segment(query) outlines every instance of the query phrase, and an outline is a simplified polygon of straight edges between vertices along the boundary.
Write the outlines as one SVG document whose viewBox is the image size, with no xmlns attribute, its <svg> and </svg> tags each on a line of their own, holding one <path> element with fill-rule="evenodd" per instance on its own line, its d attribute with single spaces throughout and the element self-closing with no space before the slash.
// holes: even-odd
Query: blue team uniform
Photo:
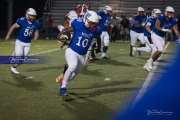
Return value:
<svg viewBox="0 0 180 120">
<path fill-rule="evenodd" d="M 174 18 L 167 20 L 165 16 L 166 15 L 161 15 L 158 19 L 160 22 L 160 27 L 166 29 L 171 29 L 175 24 L 176 26 L 177 22 L 175 18 Z M 166 33 L 162 31 L 160 31 L 155 27 L 154 26 L 153 31 L 154 33 L 162 37 L 164 37 Z"/>
<path fill-rule="evenodd" d="M 143 33 L 144 31 L 144 27 L 142 26 L 141 25 L 142 23 L 146 22 L 146 18 L 147 18 L 145 15 L 143 16 L 138 15 L 133 18 L 137 23 L 139 25 L 141 26 L 138 26 L 138 27 L 135 25 L 133 25 L 131 29 L 132 30 L 138 33 Z"/>
<path fill-rule="evenodd" d="M 156 18 L 151 17 L 150 16 L 147 20 L 146 26 L 148 24 L 150 24 L 150 29 L 152 30 L 154 27 L 156 22 Z M 151 37 L 151 33 L 149 33 L 145 28 L 144 31 L 144 36 L 149 37 Z"/>
<path fill-rule="evenodd" d="M 101 18 L 97 27 L 97 32 L 100 33 L 104 31 L 108 31 L 108 27 L 111 19 L 112 18 L 103 11 L 100 11 L 97 13 Z"/>
<path fill-rule="evenodd" d="M 87 52 L 91 44 L 95 34 L 95 31 L 93 31 L 87 28 L 82 20 L 78 19 L 76 19 L 72 21 L 71 26 L 73 29 L 73 36 L 69 45 L 69 49 L 70 48 L 74 51 L 81 55 L 85 55 Z"/>
<path fill-rule="evenodd" d="M 17 39 L 21 41 L 22 42 L 26 43 L 30 43 L 32 39 L 34 31 L 35 32 L 38 28 L 39 30 L 39 23 L 40 22 L 34 21 L 31 23 L 29 23 L 27 19 L 24 17 L 20 17 L 22 18 L 18 18 L 16 22 L 20 27 Z"/>
</svg>

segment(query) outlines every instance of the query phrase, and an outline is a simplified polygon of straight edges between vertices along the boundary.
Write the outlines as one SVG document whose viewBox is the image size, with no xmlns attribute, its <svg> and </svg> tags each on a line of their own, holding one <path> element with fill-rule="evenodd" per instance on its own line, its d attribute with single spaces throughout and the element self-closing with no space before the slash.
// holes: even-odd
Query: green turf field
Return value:
<svg viewBox="0 0 180 120">
<path fill-rule="evenodd" d="M 99 60 L 94 63 L 90 63 L 73 81 L 70 81 L 68 92 L 70 96 L 69 95 L 68 102 L 58 95 L 58 85 L 55 81 L 56 76 L 63 71 L 64 57 L 64 51 L 59 49 L 56 41 L 52 40 L 39 40 L 33 42 L 31 52 L 32 54 L 43 53 L 39 55 L 45 56 L 48 58 L 48 62 L 46 64 L 22 65 L 18 68 L 22 75 L 14 75 L 10 73 L 9 68 L 10 65 L 0 65 L 0 120 L 104 120 L 110 118 L 116 110 L 121 108 L 124 103 L 128 101 L 128 96 L 140 88 L 145 79 L 148 73 L 142 69 L 145 62 L 145 58 L 147 58 L 147 54 L 143 54 L 142 56 L 134 57 L 128 57 L 129 50 L 128 52 L 129 47 L 128 43 L 119 42 L 117 43 L 111 43 L 111 46 L 109 50 L 110 60 Z M 14 48 L 14 42 L 8 42 L 0 42 L 0 55 L 10 55 Z M 172 45 L 170 45 L 170 51 L 172 50 Z M 27 77 L 32 77 L 32 79 L 27 79 Z M 46 53 L 45 51 L 51 51 Z"/>
</svg>

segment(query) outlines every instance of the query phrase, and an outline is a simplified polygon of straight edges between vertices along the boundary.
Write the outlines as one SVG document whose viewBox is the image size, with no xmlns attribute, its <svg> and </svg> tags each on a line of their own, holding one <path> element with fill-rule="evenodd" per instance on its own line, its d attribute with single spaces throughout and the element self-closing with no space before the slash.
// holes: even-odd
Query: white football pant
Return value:
<svg viewBox="0 0 180 120">
<path fill-rule="evenodd" d="M 16 39 L 15 45 L 15 49 L 14 54 L 16 56 L 27 56 L 29 54 L 31 43 L 26 43 L 19 41 L 21 40 Z"/>
<path fill-rule="evenodd" d="M 163 52 L 163 51 L 165 44 L 165 38 L 162 37 L 154 33 L 151 34 L 152 41 L 156 50 L 152 50 L 155 51 Z"/>
<path fill-rule="evenodd" d="M 150 44 L 150 43 L 147 36 L 144 36 L 145 44 L 147 46 L 143 47 L 139 47 L 138 46 L 137 51 L 147 52 L 151 52 L 153 49 L 153 44 Z"/>
<path fill-rule="evenodd" d="M 130 42 L 131 46 L 135 46 L 137 42 L 138 38 L 140 40 L 141 44 L 145 44 L 144 35 L 144 33 L 138 33 L 132 30 L 130 30 L 130 34 L 131 44 Z"/>
<path fill-rule="evenodd" d="M 100 36 L 101 40 L 101 46 L 109 46 L 110 40 L 110 39 L 109 35 L 107 31 L 103 31 Z"/>
<path fill-rule="evenodd" d="M 80 55 L 74 51 L 70 48 L 67 48 L 65 52 L 65 59 L 68 65 L 68 67 L 64 75 L 64 78 L 62 82 L 61 88 L 66 88 L 68 81 L 68 80 L 72 79 L 79 73 L 81 69 L 85 64 L 85 55 L 83 56 L 84 55 Z"/>
</svg>

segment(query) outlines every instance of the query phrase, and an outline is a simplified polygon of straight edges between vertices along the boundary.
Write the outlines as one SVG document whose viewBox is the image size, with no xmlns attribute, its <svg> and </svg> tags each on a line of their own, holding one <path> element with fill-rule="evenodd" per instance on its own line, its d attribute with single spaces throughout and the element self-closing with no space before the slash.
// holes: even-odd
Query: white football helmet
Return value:
<svg viewBox="0 0 180 120">
<path fill-rule="evenodd" d="M 144 8 L 142 7 L 138 7 L 138 12 L 144 12 Z"/>
<path fill-rule="evenodd" d="M 28 8 L 26 12 L 26 16 L 30 15 L 33 16 L 37 16 L 36 10 L 32 8 Z"/>
<path fill-rule="evenodd" d="M 162 13 L 160 9 L 153 9 L 152 12 L 152 16 L 154 17 L 158 17 L 158 15 L 160 15 Z"/>
<path fill-rule="evenodd" d="M 173 7 L 169 6 L 167 6 L 165 10 L 165 12 L 170 12 L 174 13 L 175 11 Z"/>
<path fill-rule="evenodd" d="M 112 11 L 112 7 L 107 5 L 103 8 L 107 11 Z"/>
<path fill-rule="evenodd" d="M 84 22 L 88 21 L 87 20 L 94 23 L 98 23 L 99 21 L 99 17 L 95 11 L 90 10 L 85 14 L 84 18 Z"/>
<path fill-rule="evenodd" d="M 175 11 L 173 7 L 169 6 L 167 6 L 165 10 L 165 16 L 167 16 L 169 18 L 173 18 L 174 16 Z"/>
<path fill-rule="evenodd" d="M 162 13 L 160 9 L 155 9 L 155 14 L 161 14 Z"/>
</svg>

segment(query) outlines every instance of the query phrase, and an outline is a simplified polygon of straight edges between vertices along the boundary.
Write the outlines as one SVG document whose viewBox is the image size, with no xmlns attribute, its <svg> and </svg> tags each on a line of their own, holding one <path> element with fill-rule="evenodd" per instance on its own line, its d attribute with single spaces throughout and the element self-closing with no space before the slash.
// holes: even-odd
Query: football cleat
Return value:
<svg viewBox="0 0 180 120">
<path fill-rule="evenodd" d="M 108 59 L 107 54 L 103 52 L 103 54 L 102 52 L 100 58 L 103 59 Z"/>
<path fill-rule="evenodd" d="M 67 96 L 67 89 L 65 88 L 61 88 L 60 86 L 59 92 L 60 96 Z"/>
<path fill-rule="evenodd" d="M 152 69 L 146 64 L 148 63 L 146 63 L 143 68 L 147 71 L 150 72 Z"/>
<path fill-rule="evenodd" d="M 19 74 L 20 72 L 17 71 L 16 67 L 11 66 L 10 68 L 11 72 L 15 74 Z"/>
<path fill-rule="evenodd" d="M 153 64 L 151 60 L 147 60 L 146 64 L 144 65 L 144 69 L 148 71 L 149 73 L 153 68 Z"/>
</svg>

